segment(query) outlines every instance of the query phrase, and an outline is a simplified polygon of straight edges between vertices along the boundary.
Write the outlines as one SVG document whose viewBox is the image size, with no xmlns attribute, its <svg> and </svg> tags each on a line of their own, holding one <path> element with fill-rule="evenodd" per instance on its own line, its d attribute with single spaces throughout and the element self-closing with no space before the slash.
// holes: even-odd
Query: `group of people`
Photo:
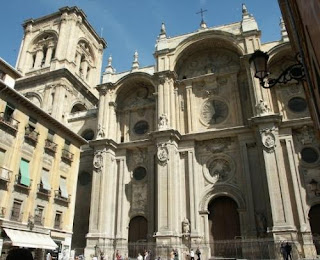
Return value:
<svg viewBox="0 0 320 260">
<path fill-rule="evenodd" d="M 284 260 L 290 260 L 288 259 L 292 260 L 292 254 L 291 256 L 292 247 L 288 242 L 284 243 L 285 242 L 282 242 L 280 247 L 280 251 L 282 255 L 283 259 Z"/>
<path fill-rule="evenodd" d="M 150 250 L 144 250 L 143 256 L 141 253 L 138 253 L 138 255 L 137 260 L 150 260 L 152 259 L 152 255 Z"/>
</svg>

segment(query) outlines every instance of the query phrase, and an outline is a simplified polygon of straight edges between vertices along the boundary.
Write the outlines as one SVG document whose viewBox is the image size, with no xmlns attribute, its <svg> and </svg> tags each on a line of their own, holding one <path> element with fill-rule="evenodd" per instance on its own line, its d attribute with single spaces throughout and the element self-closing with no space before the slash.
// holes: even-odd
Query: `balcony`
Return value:
<svg viewBox="0 0 320 260">
<path fill-rule="evenodd" d="M 62 229 L 62 221 L 58 220 L 60 221 L 55 220 L 54 223 L 54 228 L 57 229 Z"/>
<path fill-rule="evenodd" d="M 54 199 L 57 201 L 65 203 L 69 203 L 70 201 L 70 199 L 71 195 L 68 195 L 68 198 L 62 197 L 61 194 L 60 190 L 55 190 L 55 195 Z"/>
<path fill-rule="evenodd" d="M 62 159 L 68 162 L 69 163 L 70 163 L 74 160 L 73 159 L 74 154 L 65 149 L 62 149 Z"/>
<path fill-rule="evenodd" d="M 57 149 L 57 144 L 52 141 L 48 139 L 46 139 L 45 142 L 45 146 L 44 148 L 47 153 L 51 154 L 55 154 Z"/>
<path fill-rule="evenodd" d="M 30 179 L 30 185 L 28 186 L 22 183 L 21 182 L 21 175 L 19 172 L 15 177 L 15 186 L 16 188 L 26 192 L 29 192 L 31 188 L 32 183 L 32 179 Z"/>
<path fill-rule="evenodd" d="M 12 117 L 7 115 L 3 112 L 1 112 L 0 115 L 0 121 L 1 125 L 7 129 L 12 131 L 15 135 L 17 131 L 18 130 L 18 126 L 20 122 L 15 119 Z"/>
<path fill-rule="evenodd" d="M 26 142 L 27 140 L 30 144 L 34 145 L 38 142 L 38 138 L 39 134 L 35 129 L 29 126 L 28 125 L 25 129 L 25 136 Z"/>
<path fill-rule="evenodd" d="M 38 184 L 37 193 L 38 195 L 46 197 L 50 197 L 51 195 L 51 190 L 48 190 L 44 189 L 42 184 L 40 184 L 42 183 Z"/>
</svg>

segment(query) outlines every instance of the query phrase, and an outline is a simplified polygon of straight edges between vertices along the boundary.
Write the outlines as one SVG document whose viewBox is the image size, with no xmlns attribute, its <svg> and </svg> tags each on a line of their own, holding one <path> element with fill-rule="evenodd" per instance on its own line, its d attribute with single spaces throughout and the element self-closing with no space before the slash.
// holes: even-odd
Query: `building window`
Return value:
<svg viewBox="0 0 320 260">
<path fill-rule="evenodd" d="M 0 71 L 0 79 L 3 80 L 4 80 L 5 74 L 1 69 Z"/>
<path fill-rule="evenodd" d="M 318 153 L 314 148 L 310 147 L 305 147 L 307 148 L 303 148 L 301 152 L 301 157 L 304 162 L 309 163 L 313 163 L 317 162 L 319 158 L 319 154 Z"/>
<path fill-rule="evenodd" d="M 58 211 L 57 211 L 55 216 L 54 223 L 54 228 L 59 229 L 61 228 L 62 220 L 62 212 Z"/>
<path fill-rule="evenodd" d="M 143 179 L 144 179 L 147 174 L 147 172 L 145 168 L 140 166 L 140 167 L 135 168 L 133 172 L 133 178 L 138 181 L 142 180 Z"/>
<path fill-rule="evenodd" d="M 90 129 L 88 129 L 84 131 L 82 135 L 82 137 L 86 140 L 93 140 L 94 136 L 94 131 Z"/>
<path fill-rule="evenodd" d="M 288 103 L 288 105 L 289 109 L 293 112 L 298 113 L 304 112 L 307 108 L 307 103 L 305 99 L 300 97 L 295 97 L 291 99 L 290 99 Z"/>
<path fill-rule="evenodd" d="M 10 121 L 11 118 L 14 112 L 15 108 L 14 106 L 9 103 L 7 103 L 4 113 L 4 118 L 6 121 Z"/>
<path fill-rule="evenodd" d="M 20 215 L 22 203 L 22 201 L 18 200 L 14 200 L 11 213 L 11 217 L 10 219 L 14 221 L 19 221 L 20 219 Z"/>
<path fill-rule="evenodd" d="M 30 187 L 31 181 L 30 176 L 29 165 L 29 161 L 25 160 L 26 159 L 21 159 L 20 164 L 18 179 L 17 178 L 17 183 L 25 186 Z"/>
<path fill-rule="evenodd" d="M 148 133 L 146 132 L 150 129 L 149 128 L 148 122 L 144 121 L 140 121 L 136 123 L 134 127 L 134 130 L 135 134 L 140 135 L 144 135 L 142 134 Z"/>
<path fill-rule="evenodd" d="M 34 220 L 34 224 L 38 225 L 42 225 L 44 224 L 43 221 L 43 217 L 44 207 L 39 205 L 38 205 L 36 209 L 35 210 Z"/>
</svg>

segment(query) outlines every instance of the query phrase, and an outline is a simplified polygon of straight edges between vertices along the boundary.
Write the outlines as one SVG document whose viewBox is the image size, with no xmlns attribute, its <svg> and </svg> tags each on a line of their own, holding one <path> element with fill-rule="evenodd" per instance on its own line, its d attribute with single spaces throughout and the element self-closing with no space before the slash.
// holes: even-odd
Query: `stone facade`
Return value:
<svg viewBox="0 0 320 260">
<path fill-rule="evenodd" d="M 89 146 L 84 147 L 81 157 L 75 213 L 73 245 L 77 255 L 84 249 L 85 258 L 103 253 L 111 260 L 118 250 L 123 255 L 136 256 L 132 246 L 146 245 L 151 247 L 155 256 L 168 257 L 169 252 L 164 248 L 175 248 L 181 256 L 192 248 L 200 247 L 204 260 L 219 253 L 213 244 L 221 240 L 248 239 L 268 239 L 276 246 L 281 241 L 291 241 L 295 247 L 295 254 L 304 257 L 312 257 L 316 254 L 308 218 L 310 208 L 320 204 L 319 189 L 310 189 L 310 183 L 319 182 L 319 143 L 314 135 L 302 85 L 298 82 L 278 86 L 274 89 L 261 89 L 248 59 L 255 50 L 260 49 L 269 53 L 271 75 L 276 76 L 294 61 L 283 22 L 281 26 L 282 39 L 276 42 L 261 43 L 258 26 L 254 18 L 243 5 L 241 22 L 209 28 L 203 23 L 198 31 L 168 38 L 164 23 L 156 43 L 155 66 L 140 68 L 137 51 L 130 71 L 115 74 L 111 56 L 102 78 L 102 84 L 98 84 L 102 53 L 105 42 L 97 36 L 83 16 L 82 11 L 76 8 L 63 8 L 57 13 L 25 23 L 25 38 L 18 61 L 18 68 L 25 76 L 17 82 L 17 89 L 27 97 L 39 96 L 44 100 L 54 93 L 52 102 L 39 102 L 42 108 L 77 133 L 91 140 Z M 227 207 L 233 215 L 231 222 L 234 227 L 227 232 L 228 227 L 218 232 L 221 219 L 214 211 L 218 204 Z M 42 41 L 56 47 L 56 56 L 50 61 L 43 58 L 44 49 L 49 52 L 48 47 L 38 49 Z M 242 249 L 242 257 L 252 257 L 246 250 Z M 277 247 L 271 256 L 280 257 Z M 51 29 L 44 35 L 40 34 L 47 27 Z M 88 42 L 81 42 L 84 33 Z M 66 34 L 69 29 L 74 35 Z M 79 101 L 83 106 L 75 106 Z M 84 71 L 91 75 L 83 76 Z"/>
</svg>

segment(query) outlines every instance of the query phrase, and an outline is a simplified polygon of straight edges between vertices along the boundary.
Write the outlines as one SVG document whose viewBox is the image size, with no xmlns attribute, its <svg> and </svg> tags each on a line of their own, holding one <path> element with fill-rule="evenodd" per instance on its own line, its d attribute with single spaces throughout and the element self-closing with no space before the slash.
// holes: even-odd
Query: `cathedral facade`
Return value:
<svg viewBox="0 0 320 260">
<path fill-rule="evenodd" d="M 295 61 L 282 21 L 281 25 L 281 40 L 262 44 L 260 39 L 261 33 L 254 18 L 243 5 L 241 22 L 209 28 L 203 20 L 198 31 L 168 38 L 164 23 L 156 42 L 155 65 L 141 68 L 136 51 L 130 72 L 115 73 L 111 56 L 100 81 L 102 54 L 107 43 L 97 35 L 80 9 L 66 7 L 53 14 L 24 22 L 25 34 L 16 68 L 25 76 L 16 82 L 16 89 L 52 116 L 89 141 L 89 145 L 83 146 L 79 173 L 72 245 L 76 253 L 83 250 L 86 257 L 103 254 L 111 259 L 117 254 L 136 257 L 137 252 L 150 249 L 154 257 L 167 258 L 171 250 L 175 250 L 181 257 L 192 249 L 200 249 L 204 259 L 219 256 L 262 258 L 260 249 L 255 252 L 243 246 L 245 242 L 261 241 L 269 246 L 265 258 L 279 258 L 281 241 L 289 241 L 298 257 L 315 257 L 317 241 L 313 234 L 320 233 L 318 222 L 320 209 L 319 144 L 314 134 L 302 84 L 298 82 L 280 84 L 272 89 L 262 89 L 248 60 L 256 49 L 260 49 L 270 54 L 269 67 L 274 78 Z M 226 245 L 234 245 L 232 250 Z"/>
</svg>

